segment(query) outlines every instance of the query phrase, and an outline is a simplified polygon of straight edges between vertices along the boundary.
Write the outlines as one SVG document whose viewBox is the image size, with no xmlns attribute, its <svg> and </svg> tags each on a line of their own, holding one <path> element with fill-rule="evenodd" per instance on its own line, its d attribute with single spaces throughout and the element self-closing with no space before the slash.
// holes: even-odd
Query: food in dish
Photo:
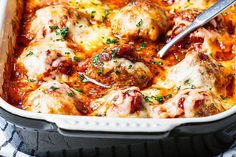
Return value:
<svg viewBox="0 0 236 157">
<path fill-rule="evenodd" d="M 176 1 L 158 0 L 138 0 L 134 1 L 124 0 L 116 1 L 104 0 L 27 0 L 21 26 L 21 30 L 18 37 L 14 55 L 9 56 L 9 68 L 5 75 L 10 76 L 4 82 L 4 91 L 7 96 L 7 101 L 18 108 L 32 112 L 71 115 L 115 117 L 164 118 L 181 118 L 202 117 L 217 114 L 229 109 L 236 104 L 235 84 L 236 60 L 235 54 L 236 34 L 236 6 L 231 7 L 206 25 L 193 32 L 177 44 L 173 46 L 165 58 L 161 59 L 157 54 L 159 49 L 189 25 L 200 13 L 214 4 L 216 0 L 180 0 Z"/>
</svg>

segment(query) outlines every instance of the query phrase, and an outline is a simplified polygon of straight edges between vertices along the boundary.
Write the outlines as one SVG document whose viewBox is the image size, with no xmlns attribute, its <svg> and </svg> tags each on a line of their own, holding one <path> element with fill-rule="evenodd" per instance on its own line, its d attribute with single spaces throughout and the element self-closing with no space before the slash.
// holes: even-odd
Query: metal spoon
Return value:
<svg viewBox="0 0 236 157">
<path fill-rule="evenodd" d="M 218 2 L 208 9 L 198 16 L 197 17 L 191 25 L 189 26 L 183 31 L 175 37 L 161 49 L 158 53 L 161 58 L 163 57 L 172 46 L 182 39 L 187 35 L 198 28 L 204 25 L 214 18 L 227 8 L 233 4 L 236 0 L 219 0 L 219 2 Z"/>
</svg>

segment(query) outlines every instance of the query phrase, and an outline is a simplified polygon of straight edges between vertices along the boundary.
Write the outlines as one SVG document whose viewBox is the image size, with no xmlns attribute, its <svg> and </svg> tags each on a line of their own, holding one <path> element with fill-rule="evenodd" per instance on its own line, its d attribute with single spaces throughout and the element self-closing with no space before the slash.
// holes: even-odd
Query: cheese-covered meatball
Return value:
<svg viewBox="0 0 236 157">
<path fill-rule="evenodd" d="M 105 49 L 100 53 L 94 56 L 91 60 L 85 72 L 87 76 L 101 83 L 105 84 L 109 86 L 117 86 L 121 87 L 130 86 L 137 86 L 141 88 L 145 88 L 153 77 L 151 72 L 149 69 L 142 61 L 133 51 L 131 47 L 122 46 L 124 47 L 115 47 L 111 49 Z"/>
<path fill-rule="evenodd" d="M 35 15 L 32 20 L 27 23 L 26 31 L 28 31 L 26 36 L 31 39 L 41 39 L 45 38 L 50 39 L 54 41 L 58 41 L 71 40 L 82 48 L 89 53 L 93 51 L 103 47 L 105 44 L 109 44 L 118 42 L 112 33 L 111 29 L 104 24 L 96 25 L 98 24 L 92 24 L 89 20 L 88 15 L 78 11 L 78 10 L 61 5 L 54 5 L 43 8 L 36 11 Z"/>
<path fill-rule="evenodd" d="M 202 89 L 188 89 L 183 91 L 178 94 L 173 98 L 168 100 L 166 103 L 152 106 L 153 105 L 149 105 L 147 108 L 149 112 L 150 117 L 157 118 L 169 118 L 184 117 L 188 118 L 193 117 L 201 117 L 213 115 L 224 111 L 223 107 L 220 105 L 220 101 L 210 92 L 206 90 Z"/>
<path fill-rule="evenodd" d="M 139 37 L 152 40 L 155 41 L 158 37 L 158 36 L 166 31 L 168 27 L 168 20 L 165 14 L 164 10 L 161 9 L 157 4 L 149 2 L 150 1 L 140 1 L 142 0 L 130 3 L 126 6 L 117 11 L 112 17 L 111 15 L 111 26 L 114 33 L 121 37 Z"/>
<path fill-rule="evenodd" d="M 172 67 L 168 70 L 167 79 L 171 84 L 175 84 L 176 88 L 181 89 L 190 88 L 194 89 L 195 88 L 204 88 L 208 90 L 217 91 L 222 93 L 225 89 L 225 84 L 227 80 L 224 76 L 223 70 L 216 63 L 211 57 L 205 54 L 201 53 L 192 52 L 192 53 L 187 54 L 185 59 L 178 64 Z"/>
<path fill-rule="evenodd" d="M 140 91 L 139 88 L 135 87 L 130 87 L 130 88 L 118 90 L 113 90 L 111 91 L 105 96 L 92 102 L 91 101 L 90 107 L 95 111 L 91 114 L 94 115 L 99 116 L 116 117 L 145 117 L 147 116 L 143 106 L 144 99 L 143 101 L 143 96 Z"/>
<path fill-rule="evenodd" d="M 27 23 L 25 32 L 26 31 L 27 32 L 26 36 L 31 39 L 38 38 L 45 38 L 43 37 L 51 38 L 59 40 L 63 40 L 67 35 L 69 27 L 73 25 L 76 21 L 75 12 L 73 15 L 70 11 L 66 6 L 62 5 L 52 5 L 38 10 L 35 12 L 35 16 Z"/>
<path fill-rule="evenodd" d="M 55 42 L 46 40 L 42 40 L 38 42 L 30 43 L 28 47 L 23 50 L 23 52 L 19 58 L 18 57 L 17 63 L 19 66 L 23 66 L 26 70 L 27 72 L 27 76 L 32 79 L 37 79 L 41 76 L 46 72 L 53 69 L 54 68 L 58 67 L 61 62 L 64 61 L 68 60 L 72 61 L 75 55 L 73 50 L 67 46 L 67 42 L 61 41 Z"/>
<path fill-rule="evenodd" d="M 23 108 L 26 110 L 34 112 L 43 113 L 61 114 L 70 115 L 77 115 L 86 114 L 90 112 L 89 105 L 89 100 L 88 98 L 67 85 L 65 84 L 60 83 L 56 81 L 50 81 L 45 83 L 44 83 L 36 90 L 32 92 L 27 96 L 26 97 L 23 102 Z"/>
</svg>

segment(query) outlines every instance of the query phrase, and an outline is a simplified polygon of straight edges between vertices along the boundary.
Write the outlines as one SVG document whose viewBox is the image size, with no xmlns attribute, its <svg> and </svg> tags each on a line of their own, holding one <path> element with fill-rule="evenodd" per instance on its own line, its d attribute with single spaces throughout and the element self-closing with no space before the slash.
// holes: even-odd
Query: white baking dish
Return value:
<svg viewBox="0 0 236 157">
<path fill-rule="evenodd" d="M 222 113 L 212 116 L 201 118 L 189 118 L 167 119 L 155 119 L 133 118 L 112 118 L 100 117 L 78 116 L 55 115 L 49 114 L 35 113 L 22 110 L 15 107 L 9 104 L 0 97 L 0 105 L 2 108 L 13 114 L 27 118 L 45 120 L 56 124 L 60 128 L 68 130 L 98 131 L 124 132 L 163 132 L 168 131 L 179 125 L 187 123 L 210 122 L 225 118 L 235 113 L 236 109 L 236 106 Z M 15 45 L 15 35 L 13 25 L 16 21 L 16 9 L 19 5 L 20 0 L 0 0 L 0 96 L 2 95 L 2 86 L 4 79 L 3 75 L 4 73 L 4 68 L 7 61 L 7 57 L 13 49 L 11 45 Z"/>
</svg>

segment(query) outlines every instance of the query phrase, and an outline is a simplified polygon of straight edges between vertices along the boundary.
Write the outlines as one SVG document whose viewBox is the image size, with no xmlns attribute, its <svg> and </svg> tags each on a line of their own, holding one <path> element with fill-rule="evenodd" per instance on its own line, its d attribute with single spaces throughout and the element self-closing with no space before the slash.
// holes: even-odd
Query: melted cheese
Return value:
<svg viewBox="0 0 236 157">
<path fill-rule="evenodd" d="M 44 41 L 36 42 L 31 44 L 26 48 L 24 50 L 20 57 L 18 59 L 17 63 L 24 66 L 24 67 L 27 71 L 27 73 L 28 77 L 32 79 L 36 79 L 46 72 L 54 67 L 57 67 L 59 62 L 62 60 L 73 59 L 75 55 L 73 50 L 67 47 L 66 42 L 57 41 L 57 42 L 45 40 Z"/>
<path fill-rule="evenodd" d="M 77 43 L 77 44 L 82 46 L 86 52 L 90 53 L 91 52 L 100 48 L 104 47 L 109 39 L 112 40 L 116 39 L 114 38 L 111 32 L 111 29 L 104 26 L 92 25 L 85 24 L 83 23 L 78 23 L 80 24 L 75 26 L 75 27 L 70 29 L 70 35 L 71 39 Z"/>
<path fill-rule="evenodd" d="M 156 5 L 150 4 L 147 2 L 144 3 L 134 2 L 119 10 L 112 16 L 111 17 L 110 22 L 111 20 L 111 26 L 113 30 L 113 32 L 117 34 L 122 37 L 141 37 L 153 40 L 155 41 L 161 33 L 165 32 L 165 31 L 168 26 L 167 19 L 165 14 L 163 10 Z"/>
<path fill-rule="evenodd" d="M 235 76 L 236 72 L 235 63 L 236 53 L 235 44 L 236 22 L 235 5 L 230 8 L 203 27 L 196 30 L 172 48 L 167 56 L 163 60 L 157 56 L 158 50 L 172 38 L 178 34 L 192 22 L 196 16 L 216 2 L 216 0 L 177 0 L 173 1 L 161 0 L 139 0 L 135 1 L 123 0 L 119 1 L 105 0 L 27 0 L 22 28 L 23 33 L 19 35 L 15 55 L 11 56 L 8 76 L 4 84 L 9 102 L 26 110 L 36 112 L 59 114 L 117 117 L 134 117 L 167 118 L 190 117 L 202 117 L 216 114 L 230 108 L 236 104 L 236 85 Z"/>
<path fill-rule="evenodd" d="M 199 60 L 198 55 L 193 53 L 192 54 L 188 54 L 184 60 L 175 66 L 169 69 L 167 76 L 168 83 L 172 83 L 176 85 L 179 89 L 190 88 L 203 88 L 207 89 L 216 90 L 216 83 L 219 83 L 223 81 L 219 80 L 220 79 L 221 79 L 220 75 L 220 70 L 215 63 L 211 63 L 211 61 L 204 63 L 204 61 Z M 188 68 L 186 71 L 186 67 Z"/>
<path fill-rule="evenodd" d="M 95 101 L 91 103 L 91 106 L 96 109 L 96 112 L 93 113 L 93 115 L 101 115 L 109 117 L 147 117 L 145 110 L 141 110 L 137 112 L 133 113 L 131 112 L 132 104 L 133 106 L 132 102 L 137 94 L 138 93 L 134 93 L 133 90 L 138 91 L 139 91 L 139 89 L 135 87 L 131 87 L 123 90 L 113 90 L 106 95 L 105 97 L 98 99 Z M 139 96 L 141 96 L 139 92 L 138 95 Z"/>
<path fill-rule="evenodd" d="M 104 73 L 108 73 L 113 70 L 117 68 L 118 67 L 124 67 L 128 72 L 129 73 L 135 75 L 133 74 L 138 75 L 147 75 L 147 77 L 152 77 L 152 75 L 149 69 L 144 63 L 140 62 L 133 63 L 127 59 L 123 58 L 118 58 L 107 62 L 104 62 L 103 69 L 104 67 Z"/>
<path fill-rule="evenodd" d="M 29 111 L 37 112 L 42 113 L 66 114 L 78 115 L 80 114 L 76 106 L 80 105 L 81 104 L 78 104 L 83 102 L 83 100 L 88 101 L 88 99 L 76 91 L 65 84 L 62 84 L 56 81 L 50 81 L 42 84 L 38 89 L 31 93 L 25 98 L 23 108 Z"/>
</svg>

